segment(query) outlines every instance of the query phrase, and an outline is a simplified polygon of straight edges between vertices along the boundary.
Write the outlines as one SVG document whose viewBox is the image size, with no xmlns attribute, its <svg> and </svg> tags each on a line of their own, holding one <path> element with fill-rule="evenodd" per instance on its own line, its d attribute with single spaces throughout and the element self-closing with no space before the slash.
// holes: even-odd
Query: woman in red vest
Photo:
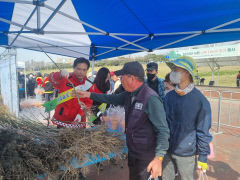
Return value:
<svg viewBox="0 0 240 180">
<path fill-rule="evenodd" d="M 93 86 L 89 89 L 90 92 L 94 92 L 100 94 L 110 94 L 112 90 L 111 91 L 110 82 L 110 72 L 108 68 L 102 67 L 98 72 L 94 81 L 94 82 Z M 96 119 L 92 122 L 95 124 L 101 124 L 101 120 L 100 119 L 102 115 L 102 112 L 99 107 L 103 103 L 96 102 L 98 101 L 92 101 L 91 99 L 92 103 L 92 109 L 91 107 L 93 114 L 94 114 Z"/>
</svg>

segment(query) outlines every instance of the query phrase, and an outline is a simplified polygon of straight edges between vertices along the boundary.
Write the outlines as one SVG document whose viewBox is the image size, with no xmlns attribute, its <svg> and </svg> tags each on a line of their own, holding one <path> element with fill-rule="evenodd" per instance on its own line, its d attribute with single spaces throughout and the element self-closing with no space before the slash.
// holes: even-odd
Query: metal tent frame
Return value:
<svg viewBox="0 0 240 180">
<path fill-rule="evenodd" d="M 235 23 L 240 22 L 240 18 L 219 25 L 211 28 L 200 31 L 179 32 L 163 33 L 156 33 L 142 34 L 120 33 L 114 33 L 103 30 L 90 24 L 63 12 L 61 10 L 62 7 L 67 0 L 61 0 L 57 7 L 54 8 L 44 3 L 47 0 L 0 0 L 0 2 L 18 3 L 27 4 L 31 4 L 35 7 L 24 24 L 20 24 L 0 17 L 0 21 L 22 28 L 18 31 L 14 31 L 0 32 L 4 34 L 16 34 L 15 38 L 12 41 L 9 45 L 1 46 L 11 48 L 11 47 L 18 48 L 14 44 L 18 37 L 27 38 L 30 40 L 44 44 L 46 46 L 39 46 L 43 48 L 56 47 L 71 51 L 75 50 L 68 49 L 74 46 L 57 46 L 49 43 L 26 37 L 23 34 L 33 33 L 38 35 L 51 34 L 66 34 L 77 35 L 82 34 L 91 35 L 108 36 L 112 38 L 116 39 L 125 43 L 126 44 L 116 47 L 95 46 L 93 43 L 90 48 L 94 49 L 91 55 L 84 54 L 94 61 L 101 58 L 102 55 L 115 51 L 120 50 L 142 52 L 150 52 L 161 49 L 192 38 L 208 33 L 234 32 L 239 32 L 240 28 L 218 29 Z M 56 14 L 60 14 L 70 19 L 80 23 L 98 32 L 82 32 L 48 31 L 43 30 L 51 21 Z M 138 44 L 140 42 L 145 39 L 150 37 L 152 41 L 153 37 L 162 36 L 173 36 L 175 35 L 190 35 L 188 36 L 174 41 L 153 49 L 148 49 Z M 46 8 L 52 11 L 51 15 L 48 18 L 45 22 L 41 24 L 41 8 Z M 37 14 L 37 25 L 36 29 L 27 26 L 29 22 L 35 13 Z M 129 36 L 140 37 L 133 41 L 129 41 L 119 36 Z M 104 52 L 96 55 L 94 52 L 96 48 L 108 49 Z M 129 45 L 135 46 L 135 49 L 131 48 L 124 48 Z M 25 48 L 27 49 L 34 50 L 35 47 L 29 47 L 31 46 Z M 81 53 L 82 52 L 76 52 Z"/>
</svg>

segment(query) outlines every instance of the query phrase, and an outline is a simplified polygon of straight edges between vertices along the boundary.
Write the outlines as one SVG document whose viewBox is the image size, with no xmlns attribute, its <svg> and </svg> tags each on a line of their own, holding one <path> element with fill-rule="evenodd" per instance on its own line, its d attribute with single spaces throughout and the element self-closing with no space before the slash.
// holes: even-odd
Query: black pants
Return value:
<svg viewBox="0 0 240 180">
<path fill-rule="evenodd" d="M 150 175 L 147 171 L 147 167 L 151 161 L 152 160 L 142 160 L 131 157 L 130 153 L 128 156 L 129 175 L 129 180 L 148 180 L 148 179 Z"/>
</svg>

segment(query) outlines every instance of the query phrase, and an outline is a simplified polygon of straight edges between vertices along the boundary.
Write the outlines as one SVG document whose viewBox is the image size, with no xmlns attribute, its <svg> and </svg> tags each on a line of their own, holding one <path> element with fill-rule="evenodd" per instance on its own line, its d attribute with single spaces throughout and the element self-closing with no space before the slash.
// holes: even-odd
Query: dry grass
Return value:
<svg viewBox="0 0 240 180">
<path fill-rule="evenodd" d="M 4 107 L 0 105 L 0 172 L 0 180 L 1 176 L 5 179 L 33 179 L 38 174 L 42 174 L 47 173 L 49 179 L 66 179 L 77 178 L 80 172 L 80 171 L 87 172 L 86 168 L 76 169 L 71 166 L 70 160 L 76 157 L 79 161 L 83 161 L 87 159 L 86 154 L 92 156 L 99 155 L 107 158 L 109 152 L 113 152 L 118 153 L 123 148 L 124 142 L 119 137 L 120 135 L 115 134 L 115 135 L 108 133 L 105 128 L 100 126 L 95 129 L 57 129 L 54 127 L 47 127 L 40 123 L 27 119 L 17 119 L 9 114 Z M 67 171 L 61 171 L 58 166 L 64 166 Z"/>
</svg>

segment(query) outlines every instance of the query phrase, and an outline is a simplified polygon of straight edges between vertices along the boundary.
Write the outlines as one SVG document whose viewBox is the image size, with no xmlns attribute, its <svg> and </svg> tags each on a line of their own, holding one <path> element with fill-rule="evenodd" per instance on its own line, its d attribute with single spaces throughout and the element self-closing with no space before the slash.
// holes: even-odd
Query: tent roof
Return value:
<svg viewBox="0 0 240 180">
<path fill-rule="evenodd" d="M 59 1 L 55 0 L 0 0 L 0 45 L 4 47 L 12 47 L 23 48 L 41 51 L 41 48 L 47 52 L 74 57 L 84 56 L 98 60 L 133 53 L 145 51 L 152 52 L 150 51 L 167 48 L 179 47 L 240 40 L 240 0 L 205 0 L 197 1 L 181 0 L 163 1 L 133 0 L 129 1 L 123 0 L 91 0 L 87 1 L 79 0 L 63 0 Z"/>
</svg>

